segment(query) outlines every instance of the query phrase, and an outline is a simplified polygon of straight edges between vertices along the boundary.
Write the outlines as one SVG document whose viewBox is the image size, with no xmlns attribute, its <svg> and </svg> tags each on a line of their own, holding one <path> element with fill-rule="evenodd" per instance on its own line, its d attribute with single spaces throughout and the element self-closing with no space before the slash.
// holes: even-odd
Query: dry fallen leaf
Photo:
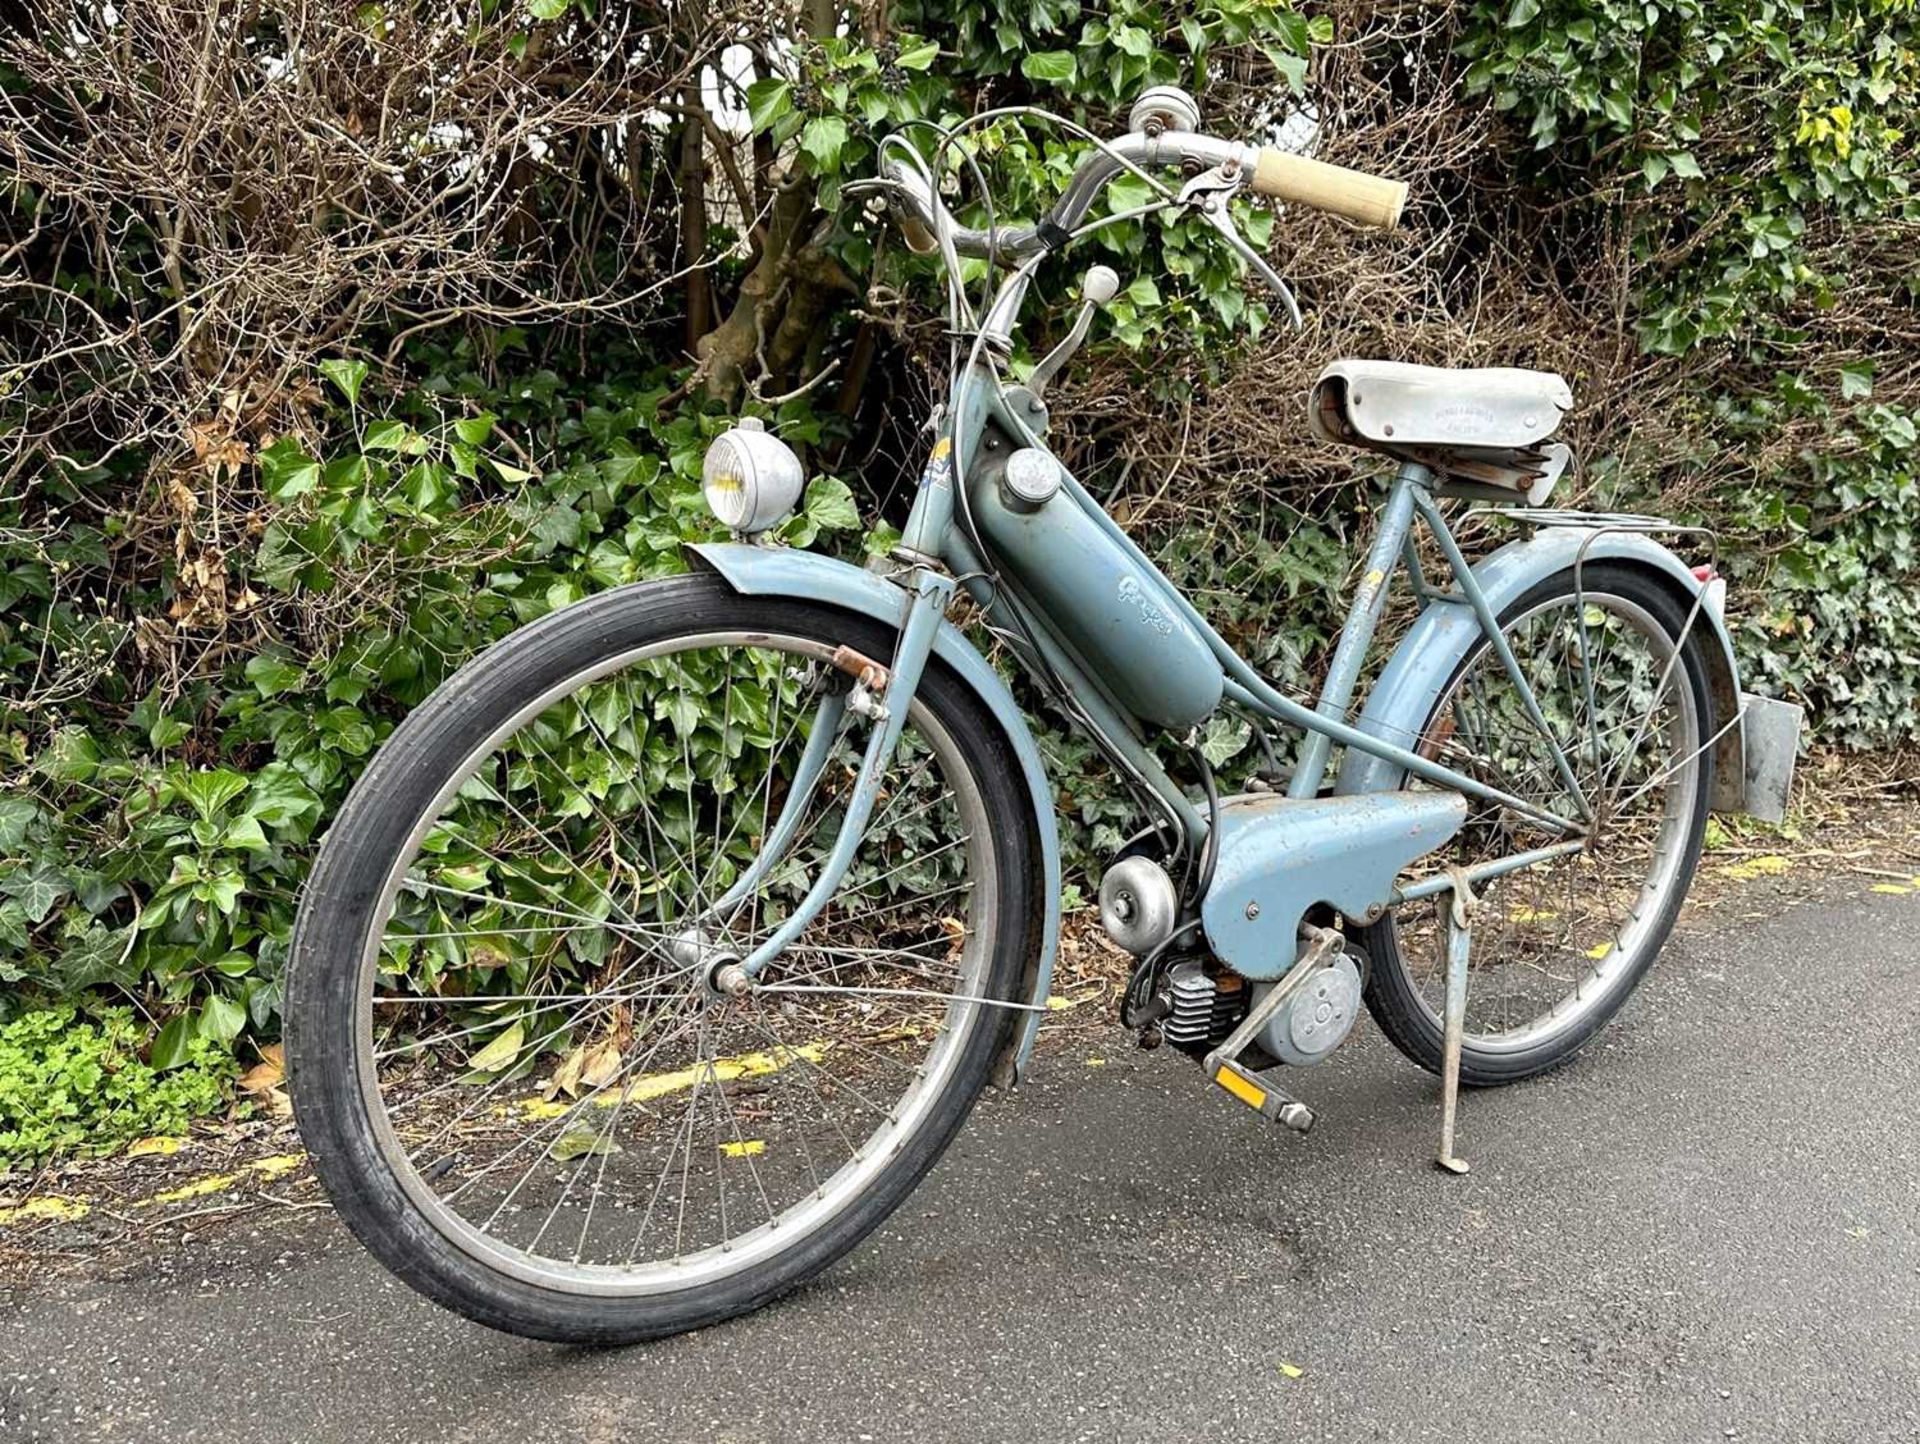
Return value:
<svg viewBox="0 0 1920 1444">
<path fill-rule="evenodd" d="M 246 1093 L 265 1093 L 279 1088 L 284 1080 L 284 1056 L 281 1044 L 270 1044 L 260 1049 L 261 1062 L 240 1077 L 239 1086 Z"/>
<path fill-rule="evenodd" d="M 578 1097 L 587 1054 L 585 1047 L 577 1047 L 561 1064 L 541 1091 L 542 1097 L 551 1101 L 563 1092 L 570 1098 Z"/>
<path fill-rule="evenodd" d="M 948 939 L 948 961 L 957 959 L 962 951 L 967 932 L 965 924 L 955 917 L 946 916 L 939 919 L 939 924 Z"/>
<path fill-rule="evenodd" d="M 607 1085 L 617 1076 L 620 1070 L 623 1050 L 620 1044 L 611 1039 L 585 1051 L 580 1079 L 589 1088 L 598 1089 Z"/>
<path fill-rule="evenodd" d="M 555 1161 L 566 1162 L 590 1155 L 606 1155 L 621 1152 L 619 1146 L 608 1137 L 587 1126 L 580 1126 L 567 1131 L 549 1148 L 550 1155 Z"/>
<path fill-rule="evenodd" d="M 510 1067 L 518 1057 L 524 1041 L 524 1028 L 516 1021 L 468 1060 L 470 1069 L 480 1072 L 498 1072 Z"/>
</svg>

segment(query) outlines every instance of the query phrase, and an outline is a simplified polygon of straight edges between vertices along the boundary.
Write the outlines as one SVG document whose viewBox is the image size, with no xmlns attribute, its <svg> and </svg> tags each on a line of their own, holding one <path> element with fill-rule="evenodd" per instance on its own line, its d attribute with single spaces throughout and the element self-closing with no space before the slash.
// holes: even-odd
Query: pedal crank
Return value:
<svg viewBox="0 0 1920 1444">
<path fill-rule="evenodd" d="M 1222 1043 L 1206 1055 L 1202 1066 L 1207 1077 L 1230 1095 L 1274 1121 L 1296 1132 L 1309 1132 L 1316 1118 L 1312 1109 L 1240 1065 L 1237 1059 L 1299 990 L 1342 948 L 1343 936 L 1332 929 L 1309 928 L 1310 942 L 1290 970 L 1272 987 Z"/>
</svg>

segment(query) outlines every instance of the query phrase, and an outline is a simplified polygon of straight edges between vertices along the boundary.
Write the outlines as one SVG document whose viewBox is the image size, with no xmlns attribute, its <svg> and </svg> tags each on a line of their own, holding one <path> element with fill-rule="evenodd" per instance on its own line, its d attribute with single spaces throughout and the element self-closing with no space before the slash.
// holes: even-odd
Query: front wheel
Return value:
<svg viewBox="0 0 1920 1444">
<path fill-rule="evenodd" d="M 710 576 L 627 587 L 571 607 L 515 634 L 472 661 L 398 728 L 356 787 L 320 852 L 296 922 L 287 1010 L 293 1103 L 318 1171 L 347 1225 L 394 1273 L 431 1298 L 489 1326 L 549 1340 L 610 1344 L 682 1332 L 755 1308 L 827 1267 L 896 1208 L 953 1138 L 983 1086 L 1011 1023 L 1008 1008 L 1037 941 L 1035 831 L 1019 768 L 995 719 L 937 659 L 921 682 L 872 823 L 839 893 L 741 998 L 713 988 L 714 959 L 745 955 L 789 915 L 832 846 L 869 725 L 844 704 L 846 650 L 887 661 L 896 633 L 868 618 L 792 599 L 739 596 Z"/>
<path fill-rule="evenodd" d="M 1518 1081 L 1564 1063 L 1614 1015 L 1653 962 L 1674 925 L 1697 865 L 1707 818 L 1713 758 L 1706 624 L 1647 571 L 1597 561 L 1543 580 L 1505 609 L 1500 627 L 1594 817 L 1586 851 L 1487 883 L 1474 917 L 1461 1081 L 1482 1086 Z M 1415 750 L 1558 816 L 1576 818 L 1576 801 L 1502 662 L 1483 636 L 1461 661 L 1416 735 Z M 1390 913 L 1367 931 L 1369 1009 L 1388 1037 L 1412 1060 L 1437 1073 L 1442 1065 L 1447 893 Z M 1557 834 L 1503 806 L 1471 800 L 1467 823 L 1450 846 L 1427 864 L 1466 867 L 1557 842 Z"/>
</svg>

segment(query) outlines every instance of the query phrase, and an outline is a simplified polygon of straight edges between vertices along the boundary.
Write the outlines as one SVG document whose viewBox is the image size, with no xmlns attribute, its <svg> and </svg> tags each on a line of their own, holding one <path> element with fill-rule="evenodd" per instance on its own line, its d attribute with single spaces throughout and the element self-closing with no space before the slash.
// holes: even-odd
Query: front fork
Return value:
<svg viewBox="0 0 1920 1444">
<path fill-rule="evenodd" d="M 924 566 L 913 570 L 905 615 L 886 684 L 876 692 L 864 678 L 859 686 L 871 700 L 868 710 L 874 721 L 854 786 L 832 849 L 807 894 L 785 921 L 742 959 L 726 962 L 714 972 L 714 983 L 724 991 L 741 992 L 817 917 L 842 884 L 872 817 L 884 775 L 898 743 L 955 585 L 953 580 Z M 785 802 L 754 863 L 700 919 L 724 921 L 759 886 L 791 845 L 817 786 L 849 701 L 845 695 L 831 694 L 823 701 Z"/>
</svg>

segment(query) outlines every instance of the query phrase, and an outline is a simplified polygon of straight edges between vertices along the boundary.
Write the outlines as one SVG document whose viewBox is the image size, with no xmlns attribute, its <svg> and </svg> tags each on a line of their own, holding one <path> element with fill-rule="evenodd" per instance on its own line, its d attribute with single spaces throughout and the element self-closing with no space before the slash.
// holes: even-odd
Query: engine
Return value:
<svg viewBox="0 0 1920 1444">
<path fill-rule="evenodd" d="M 1120 1014 L 1125 1025 L 1143 1029 L 1143 1042 L 1161 1041 L 1199 1057 L 1224 1040 L 1247 1015 L 1254 1001 L 1254 984 L 1217 960 L 1186 957 L 1164 969 L 1159 955 L 1176 942 L 1181 914 L 1177 889 L 1166 871 L 1151 859 L 1136 854 L 1114 863 L 1103 877 L 1099 897 L 1101 921 L 1112 940 L 1140 960 Z M 1349 1034 L 1358 1016 L 1362 992 L 1362 974 L 1352 954 L 1342 949 L 1309 978 L 1249 1044 L 1268 1056 L 1259 1068 L 1278 1062 L 1309 1066 L 1323 1061 Z"/>
<path fill-rule="evenodd" d="M 1253 1041 L 1272 1061 L 1307 1067 L 1321 1062 L 1345 1040 L 1357 1020 L 1362 999 L 1362 978 L 1354 958 L 1343 951 L 1311 977 Z M 1164 1042 L 1199 1056 L 1224 1040 L 1246 1015 L 1253 1001 L 1253 986 L 1237 974 L 1218 966 L 1188 959 L 1168 970 L 1160 995 L 1167 1008 L 1158 1024 Z"/>
<path fill-rule="evenodd" d="M 1190 961 L 1177 964 L 1167 973 L 1166 992 L 1170 1006 L 1160 1025 L 1164 1042 L 1182 1048 L 1205 1048 L 1225 1039 L 1247 1012 L 1250 988 L 1236 973 L 1212 978 L 1200 962 Z"/>
</svg>

